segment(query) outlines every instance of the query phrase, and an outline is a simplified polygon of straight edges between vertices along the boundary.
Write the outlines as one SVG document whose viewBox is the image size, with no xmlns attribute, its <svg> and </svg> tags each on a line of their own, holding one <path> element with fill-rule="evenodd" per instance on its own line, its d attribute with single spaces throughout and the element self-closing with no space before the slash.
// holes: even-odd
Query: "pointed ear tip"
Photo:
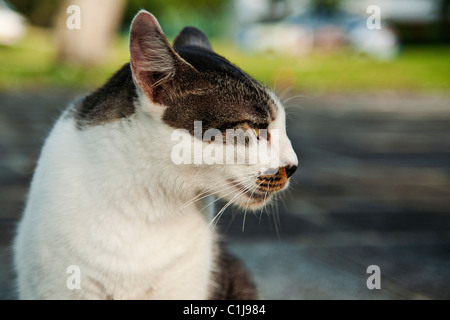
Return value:
<svg viewBox="0 0 450 320">
<path fill-rule="evenodd" d="M 200 32 L 202 31 L 197 28 L 193 26 L 185 26 L 180 32 L 180 33 L 187 32 Z"/>
<path fill-rule="evenodd" d="M 136 15 L 136 17 L 139 16 L 144 16 L 146 15 L 154 18 L 154 15 L 148 11 L 144 9 L 141 9 L 141 11 L 140 9 Z"/>
<path fill-rule="evenodd" d="M 143 9 L 141 9 L 135 16 L 132 22 L 132 26 L 136 24 L 135 23 L 139 22 L 143 22 L 159 26 L 159 25 L 158 21 L 154 15 L 147 11 Z"/>
<path fill-rule="evenodd" d="M 179 33 L 179 35 L 191 35 L 200 36 L 204 38 L 207 38 L 206 34 L 204 32 L 197 28 L 192 26 L 185 26 Z"/>
</svg>

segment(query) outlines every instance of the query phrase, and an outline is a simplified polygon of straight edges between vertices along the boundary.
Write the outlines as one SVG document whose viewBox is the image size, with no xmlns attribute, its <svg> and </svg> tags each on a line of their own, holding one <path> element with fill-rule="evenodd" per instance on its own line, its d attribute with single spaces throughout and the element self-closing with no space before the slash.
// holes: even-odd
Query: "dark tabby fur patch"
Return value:
<svg viewBox="0 0 450 320">
<path fill-rule="evenodd" d="M 179 68 L 173 79 L 154 88 L 151 99 L 166 108 L 163 115 L 163 121 L 172 127 L 186 129 L 193 134 L 194 126 L 194 121 L 202 121 L 202 131 L 212 128 L 224 130 L 246 122 L 264 129 L 275 117 L 275 103 L 262 85 L 222 57 L 204 47 L 186 45 L 179 47 L 174 47 L 175 51 L 196 70 Z M 85 98 L 75 106 L 71 113 L 75 115 L 77 127 L 81 129 L 91 126 L 100 125 L 131 116 L 135 111 L 135 103 L 137 96 L 136 88 L 132 78 L 131 66 L 127 63 L 117 73 L 113 75 L 105 85 Z"/>
<path fill-rule="evenodd" d="M 233 65 L 224 58 L 211 51 L 196 46 L 183 46 L 181 47 L 174 47 L 175 51 L 186 61 L 195 68 L 196 72 L 181 72 L 174 77 L 174 79 L 163 85 L 153 94 L 157 103 L 167 106 L 163 116 L 163 121 L 173 127 L 188 129 L 192 134 L 194 121 L 202 121 L 202 127 L 204 131 L 211 128 L 222 130 L 233 128 L 236 124 L 246 122 L 259 127 L 266 127 L 275 117 L 274 103 L 264 87 L 237 67 Z"/>
<path fill-rule="evenodd" d="M 224 245 L 222 245 L 216 250 L 218 251 L 217 268 L 217 272 L 213 274 L 213 280 L 216 285 L 210 297 L 210 300 L 253 300 L 258 299 L 256 288 L 253 281 L 243 264 L 226 249 Z"/>
<path fill-rule="evenodd" d="M 133 82 L 132 75 L 129 64 L 125 64 L 122 68 L 113 75 L 106 84 L 77 103 L 71 111 L 76 120 L 77 128 L 82 129 L 91 126 L 99 125 L 114 121 L 131 116 L 135 111 L 135 107 L 134 102 L 137 98 L 136 88 Z"/>
</svg>

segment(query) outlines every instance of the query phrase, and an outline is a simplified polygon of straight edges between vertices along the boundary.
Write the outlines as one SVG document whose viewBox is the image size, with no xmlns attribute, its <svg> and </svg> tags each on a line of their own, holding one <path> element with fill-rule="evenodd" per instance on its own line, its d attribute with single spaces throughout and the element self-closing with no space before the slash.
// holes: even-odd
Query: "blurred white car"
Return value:
<svg viewBox="0 0 450 320">
<path fill-rule="evenodd" d="M 297 56 L 308 55 L 315 47 L 327 50 L 344 46 L 349 46 L 359 53 L 381 60 L 388 60 L 394 58 L 399 50 L 398 37 L 392 29 L 385 25 L 380 29 L 367 29 L 365 17 L 349 14 L 341 11 L 327 12 L 319 12 L 311 10 L 302 14 L 292 16 L 282 21 L 271 23 L 256 23 L 241 29 L 238 36 L 238 42 L 245 49 L 258 52 L 271 51 Z"/>
<path fill-rule="evenodd" d="M 396 33 L 391 28 L 387 27 L 380 29 L 376 29 L 370 30 L 361 26 L 354 29 L 349 32 L 349 43 L 355 51 L 361 54 L 365 54 L 379 60 L 383 60 L 385 61 L 393 59 L 398 55 L 400 47 L 398 41 Z"/>
<path fill-rule="evenodd" d="M 6 1 L 0 0 L 0 44 L 11 45 L 17 42 L 22 39 L 26 32 L 25 19 L 22 15 L 14 11 Z"/>
<path fill-rule="evenodd" d="M 295 56 L 304 56 L 310 53 L 314 44 L 313 33 L 309 30 L 300 26 L 288 26 L 281 24 L 256 24 L 245 30 L 240 32 L 239 37 L 239 44 L 246 50 L 260 52 L 264 52 L 283 53 Z"/>
</svg>

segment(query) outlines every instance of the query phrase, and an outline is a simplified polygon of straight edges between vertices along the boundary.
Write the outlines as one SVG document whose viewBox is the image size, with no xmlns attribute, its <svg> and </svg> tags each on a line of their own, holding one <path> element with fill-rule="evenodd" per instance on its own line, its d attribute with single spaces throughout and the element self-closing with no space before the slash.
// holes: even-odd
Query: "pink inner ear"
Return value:
<svg viewBox="0 0 450 320">
<path fill-rule="evenodd" d="M 162 82 L 172 77 L 175 72 L 175 63 L 177 56 L 167 40 L 158 22 L 154 16 L 147 12 L 141 11 L 135 18 L 132 23 L 130 35 L 130 42 L 129 46 L 130 52 L 130 62 L 133 75 L 137 82 L 142 87 L 151 87 L 156 83 L 148 83 L 149 79 L 153 79 L 157 82 Z M 157 73 L 159 78 L 147 77 L 141 77 L 145 74 Z"/>
<path fill-rule="evenodd" d="M 140 11 L 132 22 L 130 34 L 130 45 L 129 43 L 131 57 L 136 67 L 142 66 L 146 67 L 148 63 L 147 60 L 151 59 L 157 53 L 154 51 L 159 51 L 162 53 L 165 46 L 165 37 L 159 24 L 155 17 L 146 11 Z"/>
</svg>

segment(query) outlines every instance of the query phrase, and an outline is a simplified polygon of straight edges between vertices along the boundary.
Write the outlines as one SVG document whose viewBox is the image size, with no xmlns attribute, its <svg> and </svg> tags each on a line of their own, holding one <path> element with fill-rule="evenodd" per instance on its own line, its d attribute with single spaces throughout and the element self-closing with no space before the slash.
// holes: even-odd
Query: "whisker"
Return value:
<svg viewBox="0 0 450 320">
<path fill-rule="evenodd" d="M 264 203 L 266 203 L 267 197 L 269 190 L 270 189 L 267 189 L 264 197 Z M 267 215 L 269 216 L 269 212 L 267 210 L 267 205 L 264 205 L 263 209 L 261 210 L 265 210 Z"/>
<path fill-rule="evenodd" d="M 275 230 L 278 238 L 280 238 L 279 226 L 281 225 L 280 223 L 280 219 L 278 203 L 278 199 L 279 199 L 278 195 L 275 195 L 274 198 L 273 206 L 272 207 L 274 208 L 273 217 Z"/>
<path fill-rule="evenodd" d="M 232 191 L 218 198 L 211 202 L 201 209 L 199 210 L 201 211 L 205 209 L 209 206 L 218 201 L 224 198 L 230 194 L 231 194 L 236 191 L 234 191 L 235 186 L 231 186 L 223 190 L 233 189 Z M 250 186 L 253 182 L 253 178 L 248 178 L 248 180 L 244 180 L 243 182 L 248 182 Z"/>
<path fill-rule="evenodd" d="M 236 195 L 222 207 L 222 208 L 215 216 L 211 221 L 209 224 L 210 225 L 214 223 L 214 227 L 217 225 L 218 221 L 225 210 L 234 202 L 248 191 L 251 186 L 250 182 L 247 186 L 243 187 L 241 192 Z M 213 222 L 216 220 L 217 220 L 215 223 Z"/>
<path fill-rule="evenodd" d="M 248 208 L 249 203 L 254 193 L 260 186 L 264 181 L 261 181 L 258 185 L 254 187 L 252 192 L 251 193 L 249 198 L 246 203 L 246 208 L 244 212 L 244 215 L 242 227 L 242 232 L 244 232 L 245 228 L 245 224 L 246 216 Z"/>
<path fill-rule="evenodd" d="M 198 201 L 209 196 L 213 195 L 214 192 L 221 190 L 222 187 L 228 186 L 225 190 L 232 188 L 232 186 L 229 186 L 229 184 L 230 183 L 226 182 L 221 184 L 220 185 L 208 188 L 201 192 L 192 199 L 188 201 L 184 204 L 182 205 L 181 209 L 186 207 L 193 203 Z"/>
<path fill-rule="evenodd" d="M 284 103 L 284 101 L 283 100 L 287 94 L 291 91 L 293 87 L 291 86 L 292 87 L 288 87 L 285 89 L 283 91 L 278 97 L 279 99 L 282 103 L 283 105 Z"/>
<path fill-rule="evenodd" d="M 182 209 L 188 206 L 193 203 L 209 196 L 213 195 L 214 192 L 227 190 L 234 187 L 235 186 L 230 186 L 228 181 L 223 182 L 225 183 L 208 188 L 205 190 L 201 192 L 193 198 L 182 205 L 180 209 Z M 253 179 L 255 178 L 252 176 L 245 177 L 243 181 L 244 183 Z M 222 188 L 226 186 L 228 186 L 227 188 L 223 189 Z"/>
<path fill-rule="evenodd" d="M 284 104 L 282 105 L 287 105 L 290 101 L 295 99 L 302 98 L 310 100 L 314 99 L 308 96 L 299 94 L 300 95 L 297 95 L 291 96 L 286 99 L 282 102 Z"/>
<path fill-rule="evenodd" d="M 238 199 L 245 194 L 245 191 L 239 194 L 238 194 L 231 199 L 219 212 L 214 218 L 211 222 L 212 222 L 215 220 L 217 221 L 214 223 L 214 227 L 216 226 L 220 218 L 226 209 L 233 203 Z"/>
</svg>

